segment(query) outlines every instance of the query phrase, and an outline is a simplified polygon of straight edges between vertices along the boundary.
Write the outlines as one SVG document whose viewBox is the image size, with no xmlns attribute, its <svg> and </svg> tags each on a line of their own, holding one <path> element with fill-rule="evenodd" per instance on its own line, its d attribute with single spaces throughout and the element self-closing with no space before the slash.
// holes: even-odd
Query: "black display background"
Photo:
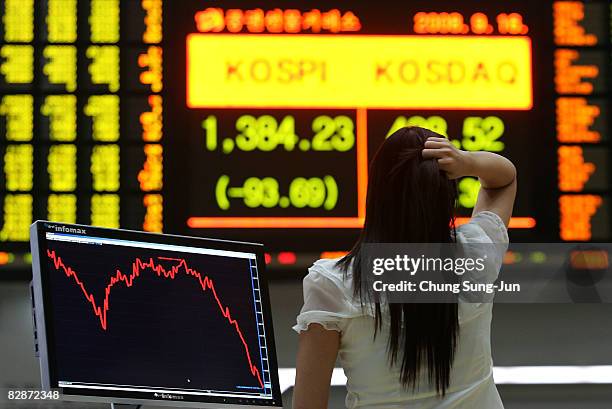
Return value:
<svg viewBox="0 0 612 409">
<path fill-rule="evenodd" d="M 103 331 L 99 318 L 72 277 L 67 277 L 62 270 L 56 270 L 51 258 L 42 261 L 47 263 L 54 323 L 53 338 L 56 349 L 57 379 L 62 381 L 151 386 L 192 389 L 211 389 L 241 392 L 258 392 L 238 388 L 238 386 L 259 387 L 257 379 L 251 374 L 243 346 L 235 329 L 221 313 L 211 292 L 202 290 L 197 279 L 180 270 L 174 280 L 160 277 L 149 269 L 144 269 L 130 288 L 119 282 L 112 287 L 107 315 L 107 330 Z M 94 295 L 98 305 L 102 305 L 105 289 L 117 268 L 126 275 L 131 273 L 132 263 L 137 256 L 143 260 L 160 256 L 186 259 L 189 266 L 212 279 L 222 305 L 230 308 L 232 318 L 236 319 L 248 345 L 252 361 L 262 373 L 255 317 L 252 287 L 248 259 L 242 259 L 104 245 L 79 244 L 47 240 L 47 247 L 61 257 L 64 263 L 76 272 L 90 294 Z M 167 269 L 178 262 L 155 260 Z"/>
</svg>

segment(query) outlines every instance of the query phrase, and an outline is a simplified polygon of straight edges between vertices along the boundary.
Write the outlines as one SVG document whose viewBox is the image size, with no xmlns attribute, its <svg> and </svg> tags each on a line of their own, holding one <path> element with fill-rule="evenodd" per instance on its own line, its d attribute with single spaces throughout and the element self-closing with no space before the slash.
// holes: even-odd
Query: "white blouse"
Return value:
<svg viewBox="0 0 612 409">
<path fill-rule="evenodd" d="M 449 390 L 443 398 L 437 397 L 435 388 L 429 384 L 423 370 L 416 388 L 404 388 L 399 381 L 400 371 L 399 365 L 390 367 L 388 362 L 386 328 L 373 339 L 373 309 L 362 308 L 359 300 L 353 297 L 351 272 L 345 275 L 335 264 L 338 259 L 322 259 L 313 264 L 303 282 L 304 304 L 293 328 L 298 333 L 307 329 L 310 323 L 319 323 L 326 329 L 339 331 L 341 335 L 338 358 L 347 378 L 347 395 L 345 400 L 347 408 L 391 408 L 446 409 L 466 408 L 475 409 L 504 409 L 493 380 L 490 335 L 490 327 L 492 316 L 492 303 L 473 303 L 459 302 L 459 317 L 460 331 L 455 358 L 451 371 Z M 485 280 L 492 283 L 497 278 L 508 243 L 507 229 L 498 215 L 488 211 L 483 211 L 474 216 L 468 223 L 457 228 L 457 243 L 497 243 L 500 251 L 492 257 L 488 255 Z"/>
</svg>

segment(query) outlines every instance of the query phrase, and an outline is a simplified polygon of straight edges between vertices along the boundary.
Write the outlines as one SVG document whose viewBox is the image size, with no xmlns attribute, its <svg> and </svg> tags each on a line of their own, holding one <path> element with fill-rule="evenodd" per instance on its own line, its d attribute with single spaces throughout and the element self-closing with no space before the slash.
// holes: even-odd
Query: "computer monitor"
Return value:
<svg viewBox="0 0 612 409">
<path fill-rule="evenodd" d="M 265 273 L 263 246 L 258 244 L 157 234 L 38 221 L 31 226 L 31 244 L 33 268 L 33 303 L 43 389 L 58 388 L 66 399 L 131 404 L 152 404 L 187 407 L 282 406 L 279 385 L 271 315 Z"/>
</svg>

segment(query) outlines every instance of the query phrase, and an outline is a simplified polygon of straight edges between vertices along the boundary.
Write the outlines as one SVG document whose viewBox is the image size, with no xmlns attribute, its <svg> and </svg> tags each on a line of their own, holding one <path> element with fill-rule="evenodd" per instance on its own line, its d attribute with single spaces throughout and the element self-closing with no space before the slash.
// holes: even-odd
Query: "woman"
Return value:
<svg viewBox="0 0 612 409">
<path fill-rule="evenodd" d="M 361 289 L 363 284 L 359 258 L 361 243 L 448 243 L 498 243 L 502 249 L 488 266 L 486 280 L 494 281 L 500 269 L 502 256 L 508 243 L 507 226 L 511 216 L 516 190 L 516 170 L 509 160 L 489 152 L 467 152 L 456 149 L 445 137 L 423 128 L 411 127 L 398 130 L 383 143 L 371 163 L 364 227 L 359 239 L 349 254 L 340 260 L 319 260 L 310 269 L 304 280 L 304 305 L 294 328 L 299 334 L 293 408 L 327 408 L 331 375 L 337 357 L 348 379 L 346 402 L 347 408 L 440 408 L 500 409 L 503 405 L 493 381 L 490 343 L 491 303 L 405 304 L 380 304 L 371 302 L 367 293 Z M 477 176 L 481 187 L 470 222 L 454 229 L 454 211 L 457 198 L 455 178 Z"/>
</svg>

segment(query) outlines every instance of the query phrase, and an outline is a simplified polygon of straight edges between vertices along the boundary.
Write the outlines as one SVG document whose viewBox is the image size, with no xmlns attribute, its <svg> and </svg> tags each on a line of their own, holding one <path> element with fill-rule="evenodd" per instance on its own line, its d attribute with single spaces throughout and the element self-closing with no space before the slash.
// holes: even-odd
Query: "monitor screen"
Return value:
<svg viewBox="0 0 612 409">
<path fill-rule="evenodd" d="M 274 406 L 281 406 L 267 291 L 262 270 L 263 246 L 254 244 L 180 237 L 41 222 L 32 226 L 32 252 L 34 256 L 34 294 L 40 353 L 45 387 L 60 388 L 65 395 L 95 398 L 114 402 L 150 400 L 166 403 L 173 401 L 189 404 L 196 402 Z"/>
</svg>

